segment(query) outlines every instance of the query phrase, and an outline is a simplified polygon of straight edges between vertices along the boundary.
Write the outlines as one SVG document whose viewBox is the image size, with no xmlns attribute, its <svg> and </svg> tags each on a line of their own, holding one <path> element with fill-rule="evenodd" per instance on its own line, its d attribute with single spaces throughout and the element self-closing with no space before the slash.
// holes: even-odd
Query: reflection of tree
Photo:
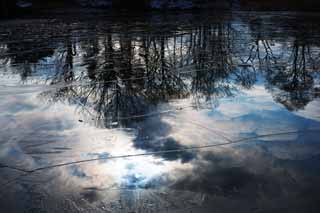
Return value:
<svg viewBox="0 0 320 213">
<path fill-rule="evenodd" d="M 82 110 L 95 120 L 106 125 L 113 123 L 128 124 L 128 120 L 124 119 L 132 116 L 146 114 L 154 110 L 159 103 L 163 103 L 178 99 L 192 97 L 192 103 L 198 106 L 209 103 L 217 103 L 219 98 L 235 94 L 238 88 L 250 89 L 260 75 L 266 76 L 268 89 L 272 92 L 276 100 L 291 109 L 300 109 L 315 97 L 314 71 L 319 65 L 312 49 L 311 39 L 293 34 L 283 43 L 280 38 L 284 35 L 278 32 L 274 35 L 271 29 L 266 28 L 262 19 L 256 19 L 248 25 L 251 30 L 250 35 L 242 35 L 228 22 L 206 23 L 193 26 L 189 28 L 177 30 L 177 25 L 169 26 L 163 29 L 145 28 L 142 34 L 132 33 L 141 31 L 140 27 L 134 28 L 127 23 L 122 23 L 118 26 L 107 27 L 102 33 L 91 35 L 83 39 L 77 40 L 72 37 L 72 31 L 67 32 L 61 41 L 51 41 L 59 50 L 54 52 L 50 49 L 43 49 L 47 41 L 23 43 L 22 47 L 27 51 L 20 51 L 21 47 L 13 43 L 7 45 L 8 49 L 6 52 L 12 63 L 25 64 L 19 68 L 23 79 L 33 74 L 31 63 L 36 63 L 43 58 L 54 55 L 56 67 L 54 73 L 50 73 L 48 81 L 51 85 L 72 84 L 52 92 L 47 92 L 44 96 L 54 101 L 67 101 L 80 104 Z M 26 53 L 30 50 L 38 50 L 33 54 Z M 281 44 L 281 52 L 276 48 Z M 74 83 L 81 85 L 75 86 L 70 86 Z M 291 46 L 291 38 L 295 38 Z M 290 58 L 288 52 L 292 52 Z"/>
<path fill-rule="evenodd" d="M 232 58 L 230 46 L 232 41 L 227 32 L 228 32 L 230 25 L 218 24 L 210 27 L 205 26 L 199 27 L 194 36 L 193 55 L 193 60 L 195 64 L 195 72 L 192 79 L 192 92 L 194 96 L 194 100 L 199 103 L 204 98 L 206 102 L 210 101 L 212 97 L 228 96 L 232 94 L 230 84 L 228 84 L 230 75 L 233 70 Z"/>
<path fill-rule="evenodd" d="M 315 72 L 320 68 L 315 59 L 317 56 L 313 50 L 312 45 L 314 32 L 309 30 L 308 28 L 299 28 L 300 31 L 293 30 L 290 35 L 285 35 L 293 37 L 286 39 L 291 42 L 283 43 L 276 40 L 279 36 L 281 38 L 286 32 L 286 31 L 279 35 L 269 34 L 274 32 L 272 29 L 265 29 L 262 27 L 261 20 L 257 20 L 251 26 L 254 31 L 255 44 L 252 47 L 247 61 L 254 65 L 258 64 L 260 70 L 266 73 L 267 86 L 272 93 L 276 101 L 282 104 L 290 110 L 298 110 L 303 108 L 317 96 L 316 90 L 314 83 Z M 282 50 L 274 48 L 269 44 L 280 43 Z M 277 26 L 278 32 L 282 27 L 281 22 L 280 26 Z"/>
<path fill-rule="evenodd" d="M 229 48 L 229 38 L 223 26 L 213 27 L 209 29 L 205 27 L 190 33 L 182 36 L 162 34 L 155 36 L 147 36 L 143 38 L 138 38 L 130 36 L 125 31 L 122 35 L 110 34 L 91 45 L 97 47 L 95 57 L 84 58 L 88 78 L 94 83 L 89 86 L 82 86 L 79 90 L 78 95 L 84 105 L 92 109 L 96 112 L 98 120 L 105 122 L 105 125 L 121 121 L 122 124 L 126 123 L 126 118 L 137 115 L 145 114 L 155 109 L 155 105 L 175 99 L 184 98 L 189 96 L 189 81 L 191 84 L 191 91 L 193 94 L 197 93 L 196 100 L 205 97 L 207 101 L 213 96 L 217 97 L 222 96 L 231 95 L 231 88 L 228 84 L 229 80 L 228 77 L 232 72 L 231 51 Z M 194 68 L 190 73 L 186 73 L 180 68 L 189 63 L 188 67 Z M 98 43 L 104 45 L 94 45 Z M 242 75 L 240 71 L 238 76 Z M 216 30 L 217 34 L 212 30 Z"/>
<path fill-rule="evenodd" d="M 11 64 L 18 65 L 23 65 L 21 66 L 16 66 L 17 71 L 20 75 L 22 80 L 26 80 L 27 77 L 32 75 L 36 70 L 37 68 L 36 63 L 42 59 L 46 57 L 48 57 L 52 56 L 54 52 L 53 48 L 44 48 L 42 44 L 46 42 L 44 41 L 40 41 L 36 42 L 32 41 L 24 41 L 22 42 L 16 42 L 8 43 L 6 47 L 6 52 L 2 57 L 1 55 L 0 59 L 10 59 Z"/>
<path fill-rule="evenodd" d="M 164 122 L 156 117 L 148 119 L 144 122 L 131 124 L 131 127 L 137 128 L 137 137 L 133 140 L 135 148 L 140 149 L 151 152 L 154 152 L 156 156 L 160 156 L 165 159 L 170 161 L 175 160 L 181 159 L 181 162 L 188 162 L 197 156 L 192 151 L 188 150 L 182 150 L 188 148 L 184 145 L 183 145 L 173 137 L 170 137 L 171 131 L 171 125 Z M 161 153 L 161 151 L 175 150 L 179 150 L 180 148 L 181 152 Z M 155 152 L 160 152 L 156 154 Z"/>
<path fill-rule="evenodd" d="M 77 79 L 75 77 L 72 64 L 75 51 L 71 41 L 66 39 L 65 50 L 60 57 L 61 69 L 57 69 L 55 75 L 51 80 L 51 84 L 66 83 L 71 83 L 75 80 L 82 80 L 89 80 L 89 84 L 80 86 L 70 86 L 59 89 L 53 93 L 50 92 L 45 95 L 50 96 L 53 101 L 69 99 L 73 103 L 76 101 L 86 108 L 86 112 L 95 111 L 96 117 L 94 118 L 107 124 L 117 122 L 123 118 L 139 114 L 145 114 L 154 107 L 158 102 L 168 101 L 172 98 L 180 98 L 186 89 L 181 79 L 174 72 L 170 67 L 165 56 L 165 42 L 163 36 L 160 40 L 152 39 L 152 48 L 150 48 L 151 40 L 137 41 L 124 33 L 120 37 L 114 34 L 108 34 L 102 38 L 93 38 L 87 43 L 85 42 L 80 44 L 83 51 L 83 59 L 86 72 L 79 75 Z M 136 42 L 147 45 L 137 48 Z"/>
<path fill-rule="evenodd" d="M 315 91 L 314 78 L 315 71 L 318 71 L 314 68 L 317 66 L 313 63 L 312 56 L 310 50 L 310 46 L 302 40 L 295 39 L 292 44 L 291 51 L 292 53 L 288 64 L 285 64 L 285 66 L 279 67 L 269 71 L 267 75 L 267 79 L 272 86 L 272 90 L 274 91 L 275 100 L 279 102 L 285 106 L 290 110 L 296 110 L 304 108 L 308 103 L 314 99 L 316 95 Z M 279 90 L 275 90 L 276 87 Z"/>
<path fill-rule="evenodd" d="M 234 53 L 235 39 L 237 36 L 230 24 L 222 24 L 224 23 L 210 26 L 203 26 L 196 30 L 196 34 L 194 35 L 193 44 L 194 50 L 192 50 L 192 55 L 195 69 L 195 73 L 192 76 L 192 94 L 194 95 L 194 99 L 199 105 L 201 100 L 205 102 L 211 102 L 221 97 L 229 96 L 233 95 L 238 85 L 249 89 L 255 82 L 255 73 L 248 67 L 235 67 L 235 57 L 239 57 Z"/>
<path fill-rule="evenodd" d="M 276 94 L 276 100 L 281 103 L 285 106 L 290 110 L 297 110 L 303 108 L 311 101 L 315 98 L 315 94 L 314 81 L 313 75 L 315 70 L 312 69 L 313 65 L 310 64 L 310 59 L 308 51 L 309 47 L 302 41 L 294 40 L 292 48 L 292 64 L 286 67 L 286 69 L 281 70 L 276 73 L 269 79 L 271 84 L 278 88 L 283 92 Z"/>
<path fill-rule="evenodd" d="M 119 125 L 136 129 L 135 148 L 156 152 L 173 149 L 181 149 L 186 148 L 177 141 L 170 137 L 170 132 L 165 129 L 167 125 L 162 119 L 139 115 L 157 114 L 158 110 L 165 108 L 161 104 L 172 102 L 178 99 L 185 99 L 190 98 L 192 106 L 211 106 L 219 103 L 219 98 L 235 95 L 238 89 L 250 89 L 260 77 L 265 79 L 267 88 L 272 94 L 275 100 L 284 105 L 290 110 L 296 110 L 301 109 L 316 97 L 318 92 L 315 73 L 320 67 L 318 51 L 314 47 L 313 39 L 304 36 L 293 34 L 283 42 L 283 33 L 276 36 L 268 34 L 270 30 L 263 28 L 264 24 L 257 21 L 250 26 L 250 34 L 240 35 L 237 30 L 232 24 L 220 20 L 216 23 L 194 25 L 190 28 L 177 30 L 177 26 L 170 26 L 160 30 L 156 29 L 143 28 L 143 33 L 132 33 L 141 31 L 140 27 L 132 29 L 128 23 L 122 23 L 118 26 L 104 28 L 102 33 L 97 33 L 81 39 L 74 38 L 71 31 L 63 35 L 63 39 L 49 41 L 55 48 L 55 52 L 51 49 L 42 49 L 48 41 L 42 41 L 36 44 L 32 42 L 23 42 L 21 47 L 14 43 L 7 44 L 5 52 L 6 56 L 10 62 L 22 65 L 18 70 L 24 80 L 33 75 L 31 65 L 46 57 L 54 58 L 55 69 L 45 74 L 48 83 L 57 89 L 42 93 L 41 97 L 53 102 L 67 102 L 77 105 L 87 120 L 94 120 L 97 126 L 104 127 Z M 180 159 L 184 162 L 188 162 L 196 156 L 191 152 L 186 152 L 159 154 L 165 160 L 175 160 Z M 33 54 L 28 54 L 29 50 L 38 50 Z"/>
</svg>

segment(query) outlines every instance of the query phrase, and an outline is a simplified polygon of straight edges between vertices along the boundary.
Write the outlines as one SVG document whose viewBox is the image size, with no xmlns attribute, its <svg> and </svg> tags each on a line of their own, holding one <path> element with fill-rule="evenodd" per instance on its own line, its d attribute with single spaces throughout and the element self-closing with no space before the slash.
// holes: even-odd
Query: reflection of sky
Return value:
<svg viewBox="0 0 320 213">
<path fill-rule="evenodd" d="M 18 79 L 16 75 L 10 74 L 3 77 L 2 85 L 14 85 L 10 87 L 0 87 L 0 93 L 4 98 L 0 102 L 0 163 L 27 169 L 32 169 L 54 164 L 94 158 L 105 158 L 115 156 L 131 155 L 155 152 L 151 155 L 100 160 L 92 162 L 61 167 L 33 174 L 33 183 L 42 180 L 46 183 L 40 187 L 53 189 L 52 194 L 74 193 L 91 202 L 107 198 L 110 190 L 114 190 L 117 198 L 123 191 L 138 189 L 160 189 L 189 192 L 221 196 L 228 201 L 227 195 L 243 197 L 259 197 L 262 203 L 282 194 L 299 193 L 298 189 L 307 189 L 309 183 L 318 188 L 320 145 L 318 141 L 319 132 L 302 132 L 309 129 L 320 129 L 319 116 L 319 99 L 312 100 L 304 109 L 293 112 L 288 111 L 285 107 L 275 101 L 264 85 L 265 79 L 260 76 L 256 79 L 255 86 L 247 90 L 240 87 L 233 91 L 235 97 L 220 97 L 216 103 L 205 109 L 188 107 L 194 103 L 188 98 L 158 105 L 157 110 L 184 108 L 177 111 L 130 122 L 128 126 L 111 129 L 96 127 L 90 116 L 82 114 L 81 107 L 62 102 L 48 103 L 38 93 L 44 86 L 17 85 Z M 251 137 L 283 131 L 302 131 L 298 133 L 261 138 L 243 143 L 199 150 L 188 150 L 172 153 L 161 153 L 168 150 L 185 149 L 189 147 L 225 143 L 229 140 Z M 0 167 L 0 183 L 4 183 L 17 175 L 15 171 Z M 31 178 L 26 177 L 16 183 L 17 191 L 26 189 Z M 36 76 L 50 72 L 39 68 Z M 246 27 L 238 26 L 238 31 L 248 31 Z M 114 42 L 115 50 L 120 49 L 120 43 Z M 277 42 L 273 48 L 278 51 L 280 46 Z M 46 63 L 54 63 L 47 58 Z M 232 85 L 237 83 L 233 78 Z M 224 82 L 228 87 L 232 84 Z M 205 201 L 202 195 L 200 200 Z M 183 49 L 183 54 L 188 50 Z M 172 46 L 168 50 L 173 51 Z M 173 43 L 171 38 L 169 44 Z M 76 46 L 77 50 L 82 48 Z"/>
<path fill-rule="evenodd" d="M 289 112 L 282 106 L 274 102 L 272 98 L 262 86 L 257 86 L 251 90 L 245 91 L 234 98 L 222 98 L 216 108 L 199 110 L 188 108 L 159 117 L 151 117 L 127 129 L 97 129 L 85 120 L 79 123 L 79 119 L 83 119 L 75 107 L 62 104 L 49 104 L 42 102 L 35 96 L 11 97 L 1 103 L 1 143 L 0 162 L 28 169 L 64 162 L 92 158 L 124 155 L 211 144 L 224 143 L 225 139 L 214 133 L 219 132 L 231 139 L 235 139 L 282 131 L 290 131 L 314 128 L 320 128 L 317 110 L 313 105 L 317 105 L 316 101 L 312 102 L 303 110 L 296 113 Z M 256 190 L 261 190 L 270 199 L 275 188 L 257 189 L 253 184 L 261 184 L 268 182 L 272 185 L 281 184 L 279 190 L 289 190 L 283 182 L 287 179 L 278 172 L 284 167 L 297 181 L 302 180 L 307 175 L 318 175 L 318 167 L 313 166 L 309 159 L 317 162 L 320 154 L 320 149 L 317 139 L 318 133 L 306 134 L 300 133 L 259 139 L 251 143 L 246 143 L 213 149 L 200 150 L 185 153 L 192 158 L 186 158 L 180 153 L 169 156 L 158 154 L 154 155 L 108 160 L 104 160 L 54 169 L 53 179 L 49 178 L 50 185 L 60 184 L 55 190 L 59 193 L 81 192 L 80 196 L 89 201 L 94 202 L 110 195 L 109 190 L 120 189 L 153 189 L 164 188 L 174 190 L 191 191 L 218 195 L 233 194 L 240 190 L 247 193 L 257 194 Z M 165 146 L 168 141 L 174 142 L 175 146 Z M 188 100 L 184 100 L 176 105 L 188 104 Z M 45 172 L 36 175 L 44 176 Z M 201 124 L 204 128 L 194 124 Z M 117 192 L 114 197 L 120 196 Z"/>
<path fill-rule="evenodd" d="M 1 131 L 1 149 L 0 158 L 2 163 L 8 163 L 13 166 L 31 169 L 47 165 L 76 160 L 101 157 L 126 155 L 130 154 L 143 153 L 143 149 L 138 151 L 133 147 L 132 142 L 134 135 L 134 131 L 129 132 L 120 130 L 97 129 L 84 123 L 80 123 L 74 108 L 59 104 L 49 105 L 39 102 L 35 96 L 28 98 L 20 97 L 19 102 L 14 98 L 10 98 L 1 103 L 1 112 L 5 112 L 0 121 Z M 158 175 L 168 167 L 161 159 L 150 156 L 144 157 L 128 158 L 111 161 L 102 160 L 88 165 L 77 165 L 67 168 L 67 173 L 63 172 L 63 177 L 68 178 L 69 175 L 89 181 L 95 184 L 106 184 L 105 176 L 110 182 L 114 182 L 121 186 L 131 186 L 134 180 L 134 185 L 141 184 L 146 185 L 149 180 Z M 175 163 L 169 163 L 167 165 L 174 165 Z M 11 104 L 16 108 L 12 109 Z M 87 177 L 97 177 L 93 179 Z"/>
<path fill-rule="evenodd" d="M 173 114 L 147 118 L 143 123 L 139 123 L 131 129 L 98 129 L 85 122 L 79 122 L 80 117 L 76 112 L 74 107 L 61 104 L 48 105 L 39 101 L 36 96 L 23 96 L 11 97 L 2 102 L 0 106 L 2 114 L 0 122 L 2 139 L 1 144 L 1 162 L 31 169 L 51 164 L 91 158 L 127 155 L 211 144 L 223 143 L 225 139 L 214 133 L 219 132 L 231 139 L 236 139 L 245 137 L 284 131 L 294 131 L 320 127 L 313 101 L 300 113 L 290 113 L 282 106 L 273 102 L 272 97 L 266 92 L 262 86 L 256 86 L 251 90 L 245 91 L 235 98 L 224 98 L 220 100 L 219 105 L 211 110 L 196 110 L 188 108 Z M 175 179 L 185 173 L 178 174 L 179 171 L 191 171 L 210 153 L 222 153 L 227 152 L 226 157 L 238 163 L 246 159 L 249 155 L 253 154 L 259 159 L 259 155 L 268 153 L 278 159 L 302 159 L 319 154 L 314 134 L 293 134 L 259 139 L 260 143 L 255 146 L 249 146 L 243 144 L 234 148 L 228 147 L 224 149 L 199 151 L 189 155 L 193 157 L 186 161 L 181 153 L 171 157 L 164 155 L 144 156 L 111 160 L 103 160 L 81 165 L 75 165 L 61 170 L 63 179 L 75 177 L 75 183 L 83 181 L 86 187 L 91 184 L 103 188 L 105 184 L 111 186 L 135 188 L 155 187 L 154 181 L 163 175 Z M 218 162 L 227 162 L 231 160 L 222 159 Z M 199 123 L 206 128 L 195 126 Z M 168 146 L 166 144 L 173 143 L 177 144 Z M 249 152 L 244 154 L 242 150 Z"/>
</svg>

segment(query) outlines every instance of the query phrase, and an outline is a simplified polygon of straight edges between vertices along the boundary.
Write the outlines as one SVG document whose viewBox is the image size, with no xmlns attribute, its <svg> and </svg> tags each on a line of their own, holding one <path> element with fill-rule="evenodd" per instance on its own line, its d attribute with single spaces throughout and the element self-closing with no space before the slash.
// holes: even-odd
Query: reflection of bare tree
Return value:
<svg viewBox="0 0 320 213">
<path fill-rule="evenodd" d="M 276 39 L 281 39 L 285 33 L 277 35 L 269 34 L 270 30 L 262 28 L 261 20 L 255 20 L 255 23 L 251 24 L 255 41 L 250 50 L 249 56 L 246 62 L 251 64 L 254 66 L 258 65 L 260 71 L 264 71 L 266 75 L 267 86 L 272 93 L 276 101 L 282 104 L 290 110 L 298 110 L 303 108 L 318 95 L 317 94 L 314 82 L 315 74 L 320 67 L 316 60 L 317 56 L 316 51 L 312 51 L 313 38 L 314 32 L 308 28 L 299 28 L 299 31 L 292 30 L 291 34 L 285 36 L 291 36 L 286 43 L 281 42 Z M 281 50 L 280 50 L 270 45 L 276 43 L 281 44 Z M 282 28 L 282 24 L 288 24 L 286 23 L 280 23 L 280 26 L 277 26 L 278 31 Z"/>
<path fill-rule="evenodd" d="M 209 27 L 203 26 L 198 28 L 194 36 L 193 55 L 196 71 L 192 80 L 192 92 L 195 100 L 199 106 L 201 99 L 207 102 L 211 100 L 211 98 L 231 95 L 231 88 L 228 83 L 229 79 L 228 78 L 233 70 L 232 59 L 232 53 L 230 47 L 232 41 L 227 32 L 228 32 L 229 25 L 220 24 Z"/>
<path fill-rule="evenodd" d="M 183 79 L 191 76 L 182 75 L 176 68 L 177 60 L 182 61 L 181 57 L 184 53 L 184 49 L 192 49 L 184 42 L 184 38 L 179 39 L 180 44 L 175 37 L 174 51 L 169 44 L 173 39 L 165 35 L 147 37 L 142 39 L 129 36 L 125 33 L 119 36 L 115 34 L 109 33 L 105 37 L 97 38 L 93 38 L 88 44 L 84 43 L 80 44 L 84 52 L 83 57 L 84 65 L 86 68 L 86 73 L 82 73 L 77 80 L 89 79 L 90 85 L 63 87 L 50 96 L 55 100 L 61 98 L 65 100 L 66 97 L 70 102 L 78 101 L 83 106 L 91 109 L 85 111 L 94 111 L 96 115 L 95 119 L 105 122 L 108 124 L 116 122 L 124 118 L 139 114 L 145 114 L 152 110 L 158 103 L 167 102 L 173 99 L 187 97 L 189 94 L 187 84 Z M 62 67 L 51 80 L 51 84 L 64 83 L 70 83 L 76 79 L 72 65 L 75 48 L 70 40 L 66 39 L 65 46 L 65 52 L 61 54 Z M 199 58 L 205 63 L 207 57 L 204 52 Z M 215 75 L 223 74 L 223 71 L 217 71 L 218 67 Z M 195 50 L 201 48 L 202 46 L 194 46 Z M 189 60 L 197 60 L 189 56 Z M 223 66 L 221 61 L 219 67 Z M 175 53 L 180 51 L 180 55 Z M 203 62 L 196 62 L 199 64 Z"/>
<path fill-rule="evenodd" d="M 178 99 L 188 99 L 187 103 L 193 106 L 202 107 L 216 105 L 222 97 L 235 95 L 239 89 L 249 89 L 258 81 L 265 80 L 266 87 L 272 94 L 275 100 L 282 104 L 290 110 L 297 110 L 302 108 L 319 95 L 319 91 L 316 72 L 320 67 L 317 45 L 313 43 L 314 39 L 293 34 L 283 40 L 284 32 L 277 36 L 269 35 L 263 24 L 253 23 L 250 27 L 253 32 L 243 30 L 248 34 L 241 35 L 231 23 L 219 20 L 218 23 L 204 23 L 193 25 L 185 29 L 177 26 L 170 26 L 160 30 L 156 29 L 142 28 L 142 33 L 140 27 L 132 29 L 130 24 L 124 23 L 114 26 L 109 26 L 84 38 L 79 39 L 73 36 L 72 30 L 63 35 L 62 39 L 49 41 L 51 45 L 55 46 L 54 50 L 50 49 L 40 49 L 47 45 L 45 40 L 38 43 L 30 42 L 20 42 L 21 47 L 13 42 L 7 44 L 3 47 L 6 60 L 21 65 L 17 69 L 23 80 L 34 75 L 31 65 L 48 56 L 56 68 L 41 74 L 47 77 L 47 82 L 55 89 L 41 93 L 41 97 L 52 102 L 67 102 L 76 105 L 81 114 L 87 121 L 92 120 L 100 127 L 108 127 L 118 125 L 135 129 L 136 139 L 133 140 L 135 148 L 153 152 L 160 152 L 166 150 L 184 149 L 185 147 L 171 137 L 170 125 L 157 117 L 152 118 L 148 115 L 158 115 L 160 111 L 180 110 L 180 107 L 170 109 L 171 104 L 160 104 L 173 102 Z M 173 153 L 163 153 L 158 155 L 167 160 L 180 160 L 186 163 L 195 157 L 194 153 L 187 151 Z M 28 52 L 36 49 L 35 54 Z"/>
<path fill-rule="evenodd" d="M 56 62 L 57 66 L 55 68 L 55 72 L 53 76 L 49 76 L 47 82 L 48 80 L 51 85 L 60 84 L 69 84 L 77 80 L 73 69 L 74 63 L 74 56 L 76 56 L 76 49 L 75 45 L 70 37 L 71 36 L 66 36 L 66 37 L 63 41 L 63 49 L 57 53 L 57 57 Z M 56 90 L 55 94 L 51 94 L 50 101 L 56 102 L 54 101 L 64 100 L 75 96 L 75 91 L 71 86 L 69 87 L 64 87 Z"/>
<path fill-rule="evenodd" d="M 62 40 L 51 42 L 58 48 L 54 53 L 52 49 L 40 50 L 44 45 L 45 41 L 36 44 L 32 42 L 23 44 L 23 48 L 30 49 L 37 49 L 36 54 L 16 54 L 19 50 L 17 45 L 7 44 L 8 51 L 5 52 L 12 62 L 26 65 L 20 66 L 22 78 L 26 78 L 32 74 L 32 68 L 29 64 L 36 63 L 42 58 L 54 55 L 56 68 L 53 73 L 49 73 L 48 82 L 52 85 L 68 85 L 53 92 L 42 93 L 52 101 L 67 101 L 78 104 L 87 115 L 105 126 L 114 123 L 127 124 L 126 118 L 133 116 L 146 114 L 154 110 L 158 104 L 169 102 L 175 99 L 187 98 L 191 97 L 194 105 L 216 104 L 219 98 L 233 95 L 240 88 L 250 89 L 259 77 L 266 78 L 268 88 L 273 94 L 276 100 L 291 109 L 300 109 L 315 97 L 314 71 L 319 67 L 318 58 L 313 54 L 311 39 L 293 34 L 282 43 L 283 33 L 275 35 L 269 33 L 262 21 L 258 19 L 248 25 L 251 29 L 250 34 L 241 35 L 230 22 L 203 23 L 184 29 L 177 30 L 177 26 L 169 26 L 164 29 L 143 28 L 143 33 L 132 33 L 142 31 L 139 27 L 133 29 L 129 23 L 122 23 L 118 26 L 109 26 L 101 33 L 94 34 L 79 40 L 75 39 L 70 31 L 65 34 Z"/>
<path fill-rule="evenodd" d="M 43 44 L 46 41 L 42 41 L 40 40 L 36 43 L 32 41 L 16 42 L 8 43 L 6 46 L 6 51 L 2 56 L 1 54 L 0 59 L 5 60 L 10 60 L 10 63 L 15 65 L 19 65 L 20 66 L 15 66 L 16 70 L 16 72 L 20 74 L 21 78 L 21 80 L 26 80 L 28 76 L 30 76 L 34 73 L 36 72 L 37 68 L 36 63 L 43 58 L 52 56 L 54 52 L 53 48 L 43 48 Z"/>
<path fill-rule="evenodd" d="M 283 69 L 269 75 L 269 82 L 278 89 L 282 92 L 276 92 L 275 99 L 281 103 L 285 106 L 290 110 L 297 110 L 303 108 L 318 95 L 315 92 L 314 78 L 313 76 L 316 70 L 314 69 L 315 65 L 313 63 L 310 53 L 310 48 L 304 41 L 294 40 L 292 47 L 292 53 L 291 58 L 292 64 Z"/>
<path fill-rule="evenodd" d="M 249 89 L 255 82 L 255 73 L 248 67 L 243 66 L 235 67 L 235 58 L 238 57 L 234 52 L 234 46 L 236 34 L 230 24 L 217 24 L 212 26 L 204 26 L 199 28 L 196 33 L 193 43 L 194 50 L 192 50 L 195 67 L 195 72 L 192 79 L 192 94 L 194 95 L 194 99 L 199 105 L 201 100 L 208 102 L 213 102 L 220 97 L 231 96 L 237 90 L 236 86 L 241 86 Z"/>
<path fill-rule="evenodd" d="M 306 70 L 307 62 L 301 51 L 306 53 L 307 47 L 297 47 L 291 60 L 295 64 L 292 68 L 284 71 L 278 65 L 279 59 L 274 53 L 272 45 L 273 41 L 262 34 L 257 34 L 255 43 L 251 44 L 247 59 L 243 59 L 243 54 L 237 55 L 235 49 L 237 45 L 236 35 L 233 28 L 228 24 L 218 23 L 220 24 L 204 25 L 190 30 L 185 34 L 169 33 L 139 37 L 131 36 L 124 25 L 121 34 L 109 33 L 102 37 L 94 37 L 89 40 L 80 43 L 83 53 L 83 60 L 86 71 L 80 75 L 80 80 L 88 79 L 91 83 L 87 85 L 67 88 L 70 90 L 65 97 L 82 105 L 86 112 L 91 112 L 90 116 L 94 115 L 94 119 L 107 125 L 114 123 L 126 123 L 126 118 L 137 115 L 146 114 L 155 109 L 156 105 L 174 99 L 184 98 L 192 94 L 194 104 L 199 105 L 215 103 L 221 97 L 233 95 L 239 86 L 248 89 L 256 82 L 257 69 L 266 71 L 268 82 L 282 91 L 299 91 L 313 85 L 310 76 L 300 70 Z M 65 42 L 66 50 L 64 69 L 62 73 L 63 78 L 52 83 L 73 81 L 72 74 L 72 56 L 75 50 L 69 42 Z M 303 104 L 303 98 L 308 96 L 296 95 L 296 103 Z M 286 104 L 281 93 L 277 93 L 279 102 Z M 301 75 L 304 75 L 304 83 L 302 86 Z M 235 65 L 236 60 L 242 64 Z"/>
<path fill-rule="evenodd" d="M 78 95 L 84 105 L 93 109 L 97 114 L 98 120 L 103 121 L 106 125 L 121 121 L 131 116 L 145 114 L 155 109 L 157 104 L 176 99 L 188 97 L 191 91 L 196 102 L 200 105 L 200 100 L 210 101 L 212 97 L 230 96 L 236 88 L 230 84 L 230 77 L 234 75 L 238 82 L 234 83 L 249 87 L 255 82 L 248 77 L 250 72 L 242 69 L 235 69 L 232 60 L 232 37 L 230 33 L 230 25 L 213 25 L 211 26 L 203 26 L 182 35 L 172 34 L 165 34 L 146 36 L 142 38 L 129 36 L 126 32 L 120 35 L 110 33 L 91 45 L 97 47 L 95 57 L 84 58 L 88 78 L 94 83 L 89 86 L 82 86 L 79 90 Z"/>
</svg>

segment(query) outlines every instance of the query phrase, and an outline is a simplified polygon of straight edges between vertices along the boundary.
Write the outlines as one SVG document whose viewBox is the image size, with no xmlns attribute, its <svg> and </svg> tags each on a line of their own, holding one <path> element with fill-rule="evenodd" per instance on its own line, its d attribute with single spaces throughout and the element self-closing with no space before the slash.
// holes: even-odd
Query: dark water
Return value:
<svg viewBox="0 0 320 213">
<path fill-rule="evenodd" d="M 320 14 L 310 13 L 252 13 L 163 15 L 151 14 L 146 17 L 85 14 L 77 18 L 61 14 L 53 18 L 20 19 L 0 22 L 0 212 L 261 212 L 319 212 L 320 168 Z"/>
</svg>

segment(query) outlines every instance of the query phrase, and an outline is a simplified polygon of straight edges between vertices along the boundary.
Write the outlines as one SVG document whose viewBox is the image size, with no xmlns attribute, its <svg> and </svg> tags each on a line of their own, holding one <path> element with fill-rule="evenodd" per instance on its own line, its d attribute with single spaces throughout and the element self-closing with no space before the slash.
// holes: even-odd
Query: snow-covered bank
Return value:
<svg viewBox="0 0 320 213">
<path fill-rule="evenodd" d="M 198 1 L 194 0 L 141 0 L 139 1 L 134 2 L 136 3 L 130 2 L 130 6 L 133 5 L 144 5 L 146 9 L 147 8 L 152 9 L 183 9 L 202 8 L 206 8 L 218 6 L 219 7 L 223 6 L 228 8 L 231 4 L 231 2 L 235 2 L 239 0 L 218 0 L 212 1 L 202 0 Z M 80 5 L 88 7 L 111 7 L 116 5 L 117 2 L 117 6 L 122 4 L 122 2 L 120 3 L 113 0 L 77 0 L 80 4 Z M 124 3 L 127 1 L 123 0 L 123 4 L 122 6 L 125 7 Z"/>
<path fill-rule="evenodd" d="M 192 0 L 174 0 L 176 1 L 168 0 L 151 0 L 150 3 L 149 7 L 153 9 L 163 9 L 167 8 L 172 9 L 178 8 L 179 9 L 190 9 L 194 7 L 195 5 Z"/>
<path fill-rule="evenodd" d="M 112 5 L 112 0 L 77 0 L 81 6 L 92 7 L 111 7 Z"/>
</svg>

